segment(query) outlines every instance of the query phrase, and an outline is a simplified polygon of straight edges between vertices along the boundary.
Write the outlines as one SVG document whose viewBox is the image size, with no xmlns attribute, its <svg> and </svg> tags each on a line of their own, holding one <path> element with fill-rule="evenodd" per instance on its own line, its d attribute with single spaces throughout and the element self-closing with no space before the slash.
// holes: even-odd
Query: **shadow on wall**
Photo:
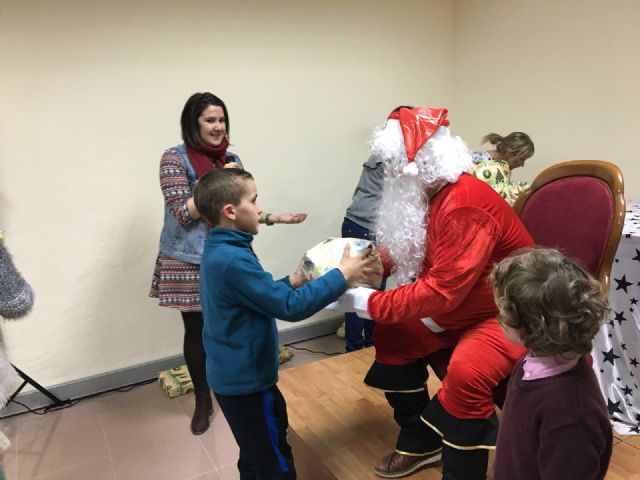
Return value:
<svg viewBox="0 0 640 480">
<path fill-rule="evenodd" d="M 180 317 L 177 313 L 157 306 L 157 301 L 148 296 L 159 236 L 158 225 L 155 218 L 145 218 L 136 213 L 115 212 L 102 220 L 98 231 L 92 231 L 90 260 L 69 267 L 74 270 L 73 301 L 60 312 L 72 325 L 63 339 L 50 343 L 49 355 L 64 348 L 69 354 L 58 360 L 57 369 L 68 369 L 75 378 L 64 378 L 63 382 L 74 381 L 135 366 L 180 354 L 182 341 Z"/>
<path fill-rule="evenodd" d="M 102 249 L 98 267 L 94 266 L 82 274 L 94 284 L 91 296 L 84 303 L 87 307 L 87 320 L 93 325 L 92 332 L 104 332 L 92 341 L 94 348 L 90 353 L 102 366 L 101 371 L 110 371 L 137 365 L 181 353 L 182 337 L 181 333 L 182 325 L 178 312 L 157 306 L 157 300 L 148 296 L 157 250 L 159 234 L 157 222 L 135 216 L 119 223 L 118 232 L 113 232 Z"/>
</svg>

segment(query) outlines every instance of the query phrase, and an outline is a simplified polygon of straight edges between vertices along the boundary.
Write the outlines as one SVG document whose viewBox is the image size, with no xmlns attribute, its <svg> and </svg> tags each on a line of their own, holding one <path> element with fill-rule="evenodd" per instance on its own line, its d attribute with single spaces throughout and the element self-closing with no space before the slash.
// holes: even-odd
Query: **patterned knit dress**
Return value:
<svg viewBox="0 0 640 480">
<path fill-rule="evenodd" d="M 159 252 L 156 261 L 149 296 L 159 299 L 159 305 L 180 310 L 184 312 L 195 311 L 201 311 L 199 293 L 199 265 L 182 262 L 165 256 Z M 166 206 L 180 225 L 186 226 L 194 222 L 205 221 L 201 219 L 193 219 L 190 215 L 187 208 L 187 201 L 192 195 L 185 168 L 179 155 L 168 150 L 162 157 L 160 165 L 160 184 Z"/>
</svg>

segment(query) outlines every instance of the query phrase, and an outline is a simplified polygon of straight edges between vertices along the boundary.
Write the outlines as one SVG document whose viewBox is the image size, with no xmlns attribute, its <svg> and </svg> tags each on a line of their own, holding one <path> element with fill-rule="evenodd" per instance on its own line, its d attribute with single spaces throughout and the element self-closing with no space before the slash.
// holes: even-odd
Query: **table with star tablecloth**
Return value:
<svg viewBox="0 0 640 480">
<path fill-rule="evenodd" d="M 615 257 L 611 274 L 611 286 L 608 299 L 610 310 L 607 320 L 595 338 L 593 353 L 593 366 L 606 401 L 614 429 L 622 435 L 640 434 L 640 201 L 627 201 L 623 232 Z"/>
</svg>

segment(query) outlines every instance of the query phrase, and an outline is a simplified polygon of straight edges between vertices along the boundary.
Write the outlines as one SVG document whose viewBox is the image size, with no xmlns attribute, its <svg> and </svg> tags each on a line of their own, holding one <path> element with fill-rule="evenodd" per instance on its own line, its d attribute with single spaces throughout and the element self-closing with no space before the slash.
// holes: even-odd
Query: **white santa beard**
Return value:
<svg viewBox="0 0 640 480">
<path fill-rule="evenodd" d="M 451 137 L 448 127 L 440 126 L 427 143 L 422 146 L 415 155 L 415 165 L 417 171 L 415 176 L 405 169 L 409 163 L 404 145 L 401 126 L 398 120 L 390 119 L 383 125 L 374 129 L 370 142 L 371 152 L 383 159 L 385 171 L 384 189 L 378 214 L 376 233 L 378 243 L 387 249 L 395 265 L 392 271 L 399 285 L 410 283 L 421 273 L 427 246 L 426 231 L 427 227 L 428 198 L 425 190 L 444 184 L 456 182 L 461 174 L 471 170 L 473 164 L 469 153 L 463 141 L 458 137 Z"/>
<path fill-rule="evenodd" d="M 378 244 L 387 249 L 394 264 L 391 273 L 395 275 L 398 285 L 408 284 L 415 280 L 422 270 L 424 257 L 426 249 L 426 226 L 428 206 L 424 185 L 414 176 L 385 177 L 384 189 L 378 214 L 378 219 L 376 229 L 376 237 Z"/>
<path fill-rule="evenodd" d="M 376 127 L 372 133 L 370 141 L 371 154 L 381 158 L 385 164 L 385 174 L 389 176 L 396 176 L 401 174 L 404 167 L 408 161 L 401 129 L 399 121 L 393 119 L 380 126 Z"/>
</svg>

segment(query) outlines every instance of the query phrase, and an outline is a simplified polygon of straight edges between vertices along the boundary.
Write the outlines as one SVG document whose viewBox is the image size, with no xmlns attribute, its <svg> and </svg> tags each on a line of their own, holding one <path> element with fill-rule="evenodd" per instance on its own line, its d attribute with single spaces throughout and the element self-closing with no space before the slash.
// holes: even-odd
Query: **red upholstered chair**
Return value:
<svg viewBox="0 0 640 480">
<path fill-rule="evenodd" d="M 604 295 L 608 294 L 611 268 L 623 227 L 625 207 L 623 178 L 621 170 L 615 165 L 609 162 L 593 160 L 575 160 L 561 163 L 551 166 L 539 174 L 531 184 L 530 188 L 522 193 L 513 208 L 520 217 L 537 245 L 556 248 L 577 260 L 602 283 Z"/>
<path fill-rule="evenodd" d="M 537 245 L 555 248 L 578 260 L 601 282 L 605 297 L 609 289 L 611 267 L 623 228 L 625 207 L 623 177 L 619 168 L 610 162 L 591 160 L 578 160 L 560 163 L 547 168 L 536 177 L 529 188 L 520 195 L 513 207 L 532 236 Z M 426 359 L 440 380 L 445 376 L 451 351 L 440 351 Z M 505 380 L 494 389 L 494 401 L 501 407 L 505 397 L 507 381 Z"/>
</svg>

